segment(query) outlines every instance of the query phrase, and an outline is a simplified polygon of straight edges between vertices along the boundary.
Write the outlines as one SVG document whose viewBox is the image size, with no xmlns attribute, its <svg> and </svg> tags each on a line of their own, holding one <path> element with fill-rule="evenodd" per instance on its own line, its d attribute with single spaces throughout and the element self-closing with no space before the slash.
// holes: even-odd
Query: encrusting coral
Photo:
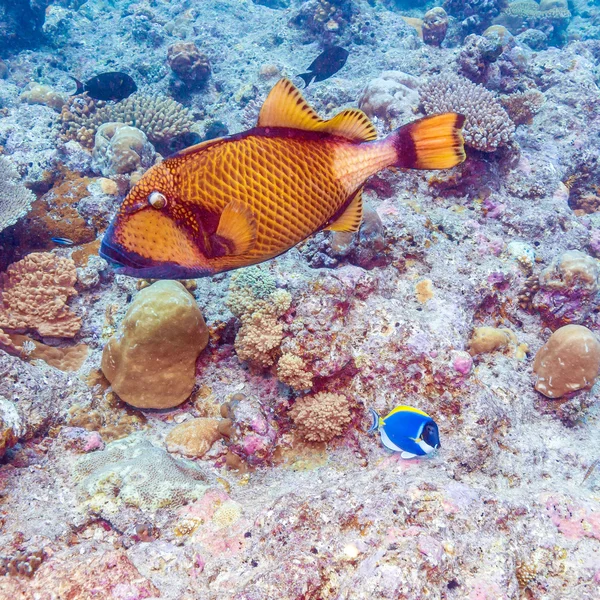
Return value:
<svg viewBox="0 0 600 600">
<path fill-rule="evenodd" d="M 268 367 L 274 364 L 279 347 L 283 338 L 283 324 L 277 320 L 289 309 L 291 302 L 291 296 L 287 291 L 276 288 L 275 281 L 267 272 L 256 267 L 250 267 L 236 273 L 232 277 L 226 304 L 233 314 L 239 317 L 242 324 L 236 336 L 235 343 L 235 349 L 240 360 L 245 360 L 257 367 Z"/>
<path fill-rule="evenodd" d="M 195 367 L 196 359 L 208 343 L 208 329 L 194 298 L 179 282 L 166 280 L 157 282 L 139 292 L 127 312 L 117 332 L 108 342 L 103 351 L 101 368 L 114 390 L 122 400 L 138 408 L 167 408 L 179 405 L 191 394 L 195 381 Z"/>
<path fill-rule="evenodd" d="M 585 388 L 590 388 L 594 383 L 598 375 L 600 367 L 600 342 L 594 333 L 587 328 L 579 325 L 566 325 L 553 333 L 545 344 L 537 353 L 534 361 L 533 370 L 537 377 L 535 389 L 549 398 L 559 398 L 570 392 Z"/>
<path fill-rule="evenodd" d="M 307 441 L 314 442 L 327 442 L 337 436 L 341 436 L 352 419 L 350 402 L 344 395 L 326 392 L 320 392 L 316 394 L 298 399 L 290 410 L 289 414 L 301 436 Z"/>
<path fill-rule="evenodd" d="M 165 441 L 168 451 L 180 453 L 186 456 L 197 458 L 202 457 L 221 436 L 219 429 L 220 420 L 211 418 L 195 418 L 176 425 L 168 434 Z"/>
<path fill-rule="evenodd" d="M 211 73 L 209 58 L 202 54 L 194 43 L 181 41 L 174 44 L 168 48 L 167 59 L 169 66 L 182 82 L 191 88 L 205 84 Z"/>
<path fill-rule="evenodd" d="M 17 332 L 37 331 L 38 335 L 71 338 L 75 336 L 81 327 L 81 319 L 71 311 L 67 305 L 68 299 L 77 294 L 74 285 L 77 279 L 75 263 L 70 259 L 59 257 L 51 253 L 31 253 L 23 259 L 9 266 L 6 272 L 0 275 L 0 329 Z"/>
<path fill-rule="evenodd" d="M 463 77 L 452 75 L 441 75 L 432 78 L 420 88 L 420 98 L 426 114 L 434 114 L 452 111 L 460 113 L 466 117 L 463 133 L 466 144 L 476 149 L 487 152 L 493 152 L 499 147 L 510 143 L 513 137 L 515 126 L 504 109 L 493 93 Z"/>
<path fill-rule="evenodd" d="M 12 225 L 29 212 L 32 203 L 35 199 L 35 195 L 22 184 L 18 180 L 18 173 L 12 164 L 7 158 L 0 156 L 0 232 Z"/>
<path fill-rule="evenodd" d="M 86 505 L 93 511 L 102 514 L 110 514 L 116 512 L 124 505 L 137 507 L 143 510 L 154 511 L 163 507 L 176 507 L 202 497 L 207 489 L 206 476 L 195 464 L 184 459 L 174 459 L 164 450 L 134 436 L 108 444 L 104 450 L 95 452 L 80 459 L 75 468 L 74 475 Z"/>
</svg>

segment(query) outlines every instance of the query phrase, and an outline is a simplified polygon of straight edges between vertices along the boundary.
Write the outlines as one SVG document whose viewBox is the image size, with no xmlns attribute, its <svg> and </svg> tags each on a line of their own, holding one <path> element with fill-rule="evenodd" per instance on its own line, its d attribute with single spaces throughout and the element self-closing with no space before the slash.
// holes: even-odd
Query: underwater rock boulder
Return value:
<svg viewBox="0 0 600 600">
<path fill-rule="evenodd" d="M 567 325 L 559 329 L 552 334 L 546 343 L 536 354 L 533 366 L 533 370 L 537 377 L 535 389 L 547 397 L 552 398 L 559 398 L 570 392 L 592 387 L 598 375 L 600 367 L 600 342 L 594 333 L 586 327 L 578 325 Z"/>
<path fill-rule="evenodd" d="M 173 407 L 182 403 L 191 394 L 195 381 L 195 363 L 198 356 L 207 345 L 209 336 L 207 326 L 193 296 L 177 281 L 158 281 L 137 294 L 117 332 L 108 342 L 103 351 L 101 368 L 114 390 L 122 400 L 135 407 L 161 409 Z"/>
</svg>

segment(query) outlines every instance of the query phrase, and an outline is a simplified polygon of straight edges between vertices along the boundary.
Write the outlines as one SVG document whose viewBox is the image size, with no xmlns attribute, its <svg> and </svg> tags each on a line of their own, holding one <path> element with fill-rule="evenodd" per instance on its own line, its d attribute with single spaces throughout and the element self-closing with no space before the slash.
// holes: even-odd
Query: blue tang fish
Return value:
<svg viewBox="0 0 600 600">
<path fill-rule="evenodd" d="M 379 414 L 373 409 L 369 409 L 374 421 L 368 433 L 379 430 L 384 447 L 396 452 L 401 452 L 402 458 L 411 458 L 426 455 L 441 447 L 437 425 L 431 417 L 424 412 L 409 406 L 402 405 L 394 408 L 385 418 L 381 418 Z"/>
</svg>

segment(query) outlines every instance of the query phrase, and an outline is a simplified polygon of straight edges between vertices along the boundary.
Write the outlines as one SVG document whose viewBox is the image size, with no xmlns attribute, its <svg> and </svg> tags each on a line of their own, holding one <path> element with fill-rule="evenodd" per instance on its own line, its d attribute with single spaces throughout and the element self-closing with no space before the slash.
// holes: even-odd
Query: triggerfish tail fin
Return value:
<svg viewBox="0 0 600 600">
<path fill-rule="evenodd" d="M 75 93 L 72 94 L 72 96 L 78 95 L 83 93 L 84 91 L 84 84 L 73 76 L 69 76 L 76 84 L 77 87 Z"/>
<path fill-rule="evenodd" d="M 370 408 L 369 411 L 371 416 L 373 420 L 372 424 L 368 430 L 367 433 L 371 433 L 378 430 L 380 425 L 380 417 L 379 415 L 374 409 Z"/>
<path fill-rule="evenodd" d="M 464 161 L 466 157 L 462 130 L 465 120 L 465 116 L 455 113 L 445 113 L 423 118 L 403 126 L 390 135 L 390 139 L 394 146 L 397 156 L 397 161 L 393 166 L 402 168 L 423 169 L 445 169 L 453 167 Z"/>
</svg>

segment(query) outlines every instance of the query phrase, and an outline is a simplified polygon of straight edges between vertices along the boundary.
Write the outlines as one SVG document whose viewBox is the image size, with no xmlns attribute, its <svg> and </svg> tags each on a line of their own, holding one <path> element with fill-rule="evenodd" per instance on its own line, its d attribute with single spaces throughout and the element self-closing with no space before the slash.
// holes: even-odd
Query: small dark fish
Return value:
<svg viewBox="0 0 600 600">
<path fill-rule="evenodd" d="M 339 46 L 331 46 L 319 55 L 311 64 L 308 68 L 309 72 L 297 75 L 305 81 L 305 88 L 312 82 L 318 82 L 327 79 L 339 71 L 345 64 L 349 54 L 347 50 Z"/>
<path fill-rule="evenodd" d="M 59 237 L 52 237 L 50 240 L 56 244 L 67 246 L 71 246 L 75 244 L 74 243 L 71 239 Z"/>
<path fill-rule="evenodd" d="M 73 95 L 77 95 L 86 92 L 92 99 L 107 101 L 111 100 L 116 101 L 122 100 L 128 97 L 137 90 L 136 84 L 130 76 L 121 72 L 106 72 L 93 77 L 85 83 L 82 82 L 71 76 L 76 83 L 77 89 Z"/>
</svg>

